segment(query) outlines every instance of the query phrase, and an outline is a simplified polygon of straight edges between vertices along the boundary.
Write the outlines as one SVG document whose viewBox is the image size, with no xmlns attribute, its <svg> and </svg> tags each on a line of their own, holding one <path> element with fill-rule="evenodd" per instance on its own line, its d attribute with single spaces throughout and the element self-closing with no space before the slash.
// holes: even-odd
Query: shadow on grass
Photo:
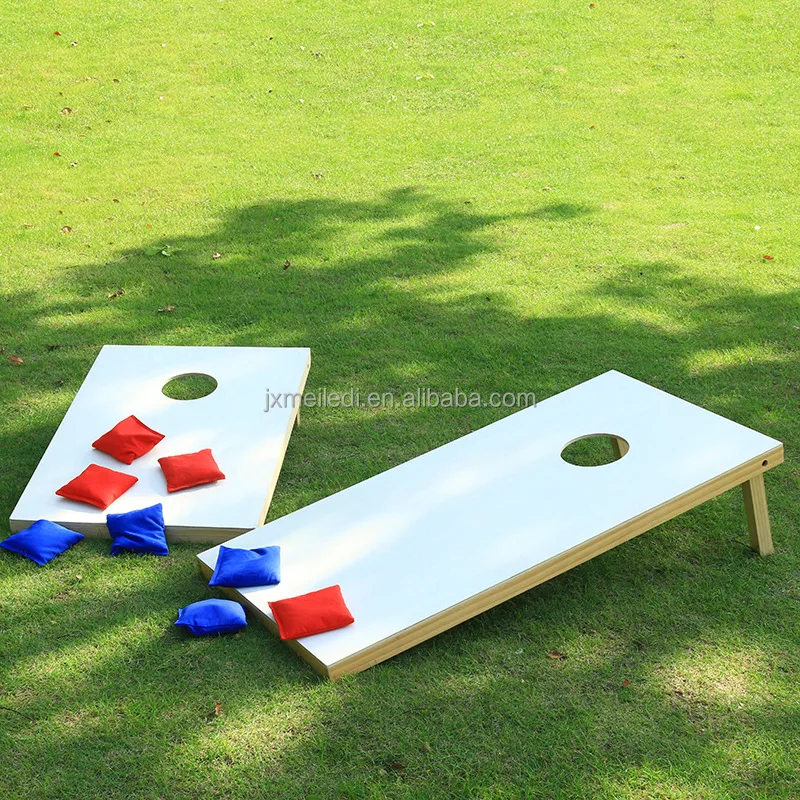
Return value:
<svg viewBox="0 0 800 800">
<path fill-rule="evenodd" d="M 615 796 L 616 783 L 647 769 L 698 776 L 697 794 L 713 770 L 732 770 L 720 785 L 736 797 L 771 787 L 777 798 L 793 778 L 766 755 L 753 757 L 747 786 L 729 751 L 753 721 L 768 744 L 798 723 L 771 695 L 781 675 L 739 708 L 720 693 L 676 690 L 679 654 L 714 643 L 777 663 L 791 648 L 794 608 L 777 602 L 787 572 L 779 560 L 748 559 L 741 499 L 731 493 L 360 676 L 335 685 L 321 683 L 283 647 L 255 626 L 236 639 L 187 640 L 170 627 L 176 607 L 207 595 L 187 545 L 137 578 L 129 561 L 96 565 L 105 545 L 94 541 L 65 556 L 38 592 L 14 608 L 9 622 L 19 632 L 4 664 L 8 700 L 37 721 L 0 717 L 10 744 L 22 753 L 12 787 L 21 796 L 62 797 L 66 780 L 88 797 L 260 797 L 269 789 L 295 797 Z M 102 343 L 303 346 L 313 348 L 309 388 L 403 391 L 417 387 L 535 393 L 541 399 L 613 367 L 782 439 L 797 431 L 798 355 L 788 332 L 800 292 L 752 293 L 686 274 L 670 263 L 643 263 L 605 270 L 575 293 L 568 273 L 558 283 L 575 308 L 545 315 L 522 311 L 505 292 L 502 275 L 484 281 L 478 265 L 503 254 L 499 231 L 513 225 L 584 224 L 593 212 L 585 204 L 551 204 L 510 219 L 402 188 L 372 202 L 329 199 L 272 201 L 232 212 L 208 237 L 171 237 L 169 255 L 124 252 L 112 263 L 70 268 L 50 296 L 20 292 L 8 299 L 9 325 L 26 345 L 26 369 L 13 372 L 5 390 L 13 418 L 0 438 L 8 460 L 0 500 L 7 516 Z M 309 410 L 291 442 L 270 519 L 306 504 L 510 413 L 501 409 L 440 410 L 422 408 L 398 411 Z M 770 478 L 776 541 L 784 550 L 793 515 L 791 472 L 779 470 Z M 547 289 L 534 265 L 509 277 L 534 293 Z M 38 577 L 6 556 L 0 566 L 34 585 Z M 30 395 L 47 399 L 48 421 L 28 411 Z M 75 586 L 75 572 L 98 572 L 96 589 Z M 555 648 L 567 654 L 566 661 L 546 655 Z"/>
<path fill-rule="evenodd" d="M 563 221 L 570 220 L 582 217 L 592 213 L 594 209 L 590 206 L 584 204 L 562 203 L 555 203 L 537 208 L 531 215 L 534 219 L 552 221 Z"/>
<path fill-rule="evenodd" d="M 4 698 L 35 720 L 1 718 L 6 741 L 23 754 L 13 775 L 19 796 L 63 798 L 77 786 L 89 797 L 261 797 L 268 791 L 283 797 L 450 797 L 516 795 L 535 797 L 624 797 L 618 782 L 630 774 L 664 771 L 666 780 L 693 775 L 695 795 L 714 789 L 747 798 L 757 788 L 776 798 L 793 782 L 794 768 L 768 752 L 748 755 L 748 784 L 726 759 L 800 732 L 796 706 L 773 694 L 782 677 L 787 696 L 793 679 L 776 670 L 798 664 L 784 652 L 794 608 L 775 608 L 770 563 L 746 559 L 744 545 L 727 542 L 722 548 L 691 542 L 675 524 L 662 527 L 660 536 L 633 541 L 369 671 L 336 684 L 321 682 L 284 647 L 255 625 L 235 637 L 190 639 L 172 627 L 173 609 L 208 593 L 187 562 L 188 545 L 170 559 L 106 558 L 103 543 L 91 542 L 71 552 L 45 574 L 50 590 L 45 597 L 31 596 L 27 613 L 8 622 L 25 626 L 42 653 L 14 649 L 18 662 Z M 714 686 L 692 672 L 692 662 L 702 664 L 712 656 L 721 677 L 747 675 L 743 686 Z M 78 572 L 101 589 L 80 590 L 74 578 Z M 763 670 L 771 684 L 752 684 L 753 669 Z M 717 772 L 717 781 L 705 787 L 703 769 Z M 772 620 L 761 616 L 772 605 Z"/>
</svg>

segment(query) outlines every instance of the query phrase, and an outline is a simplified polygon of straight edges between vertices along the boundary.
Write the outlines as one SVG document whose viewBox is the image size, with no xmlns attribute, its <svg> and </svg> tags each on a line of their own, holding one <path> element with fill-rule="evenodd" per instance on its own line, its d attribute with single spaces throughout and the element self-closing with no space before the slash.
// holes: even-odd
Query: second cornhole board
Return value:
<svg viewBox="0 0 800 800">
<path fill-rule="evenodd" d="M 308 348 L 213 347 L 104 345 L 16 506 L 9 522 L 13 533 L 43 517 L 88 535 L 109 535 L 105 523 L 106 513 L 120 513 L 162 502 L 168 538 L 208 542 L 221 542 L 263 523 L 279 475 L 288 441 L 299 410 L 297 403 L 283 402 L 267 411 L 268 393 L 302 393 L 311 361 Z M 136 476 L 139 481 L 105 511 L 54 495 L 56 490 L 83 471 L 90 462 Z M 151 451 L 128 466 L 91 447 L 93 441 L 131 413 L 166 437 Z M 209 447 L 226 480 L 169 494 L 158 461 L 159 457 L 194 452 Z M 171 399 L 163 394 L 162 387 L 174 377 L 189 374 L 209 375 L 217 381 L 217 388 L 205 397 L 184 401 Z"/>
<path fill-rule="evenodd" d="M 281 545 L 282 582 L 275 586 L 229 590 L 230 596 L 245 603 L 272 631 L 277 630 L 267 602 L 338 584 L 356 622 L 345 628 L 288 643 L 319 672 L 332 678 L 364 669 L 409 648 L 615 546 L 737 485 L 743 485 L 753 547 L 764 553 L 772 551 L 762 472 L 783 461 L 782 443 L 612 370 L 591 380 L 226 543 L 240 548 Z M 594 433 L 614 436 L 623 457 L 602 467 L 577 467 L 561 459 L 562 450 L 571 442 Z M 218 547 L 199 554 L 200 570 L 209 577 L 216 562 Z"/>
</svg>

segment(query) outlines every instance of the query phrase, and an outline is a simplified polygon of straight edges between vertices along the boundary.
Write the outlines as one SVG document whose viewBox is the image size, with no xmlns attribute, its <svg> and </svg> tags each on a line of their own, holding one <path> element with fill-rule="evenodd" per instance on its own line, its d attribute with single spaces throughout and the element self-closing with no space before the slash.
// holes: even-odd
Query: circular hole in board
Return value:
<svg viewBox="0 0 800 800">
<path fill-rule="evenodd" d="M 629 444 L 624 438 L 617 435 L 607 434 L 590 434 L 576 439 L 568 443 L 561 452 L 561 459 L 573 465 L 583 467 L 593 467 L 606 465 L 615 462 L 625 455 L 629 449 Z"/>
<path fill-rule="evenodd" d="M 210 395 L 217 387 L 217 382 L 212 376 L 201 373 L 188 373 L 173 377 L 162 386 L 162 393 L 170 399 L 185 401 L 198 399 Z"/>
</svg>

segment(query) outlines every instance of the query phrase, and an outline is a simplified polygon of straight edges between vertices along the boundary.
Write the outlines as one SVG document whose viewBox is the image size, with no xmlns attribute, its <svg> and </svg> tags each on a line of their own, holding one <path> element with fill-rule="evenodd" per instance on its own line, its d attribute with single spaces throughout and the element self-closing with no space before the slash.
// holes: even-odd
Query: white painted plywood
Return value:
<svg viewBox="0 0 800 800">
<path fill-rule="evenodd" d="M 624 375 L 611 371 L 446 445 L 226 543 L 238 547 L 281 546 L 283 579 L 280 585 L 232 592 L 271 619 L 267 601 L 293 596 L 338 583 L 356 622 L 348 628 L 298 640 L 299 652 L 328 674 L 365 651 L 381 652 L 380 643 L 406 633 L 487 590 L 682 495 L 780 446 L 779 442 Z M 612 434 L 625 438 L 631 449 L 622 459 L 602 467 L 577 467 L 563 461 L 559 454 L 569 442 L 589 434 Z M 206 568 L 214 568 L 218 547 L 197 556 Z"/>
<path fill-rule="evenodd" d="M 106 345 L 99 354 L 15 508 L 9 524 L 15 532 L 43 517 L 90 535 L 106 534 L 105 513 L 119 513 L 162 502 L 168 537 L 220 542 L 263 523 L 277 480 L 297 409 L 292 407 L 267 409 L 267 392 L 302 392 L 311 360 L 308 348 L 137 346 Z M 57 496 L 53 492 L 79 474 L 90 462 L 137 476 L 140 481 L 105 511 Z M 91 447 L 91 443 L 130 413 L 166 436 L 154 449 L 128 466 Z M 168 494 L 158 458 L 192 452 L 209 447 L 227 480 Z M 162 394 L 162 386 L 175 376 L 193 373 L 209 374 L 218 381 L 217 389 L 205 397 L 188 401 L 173 400 Z"/>
</svg>

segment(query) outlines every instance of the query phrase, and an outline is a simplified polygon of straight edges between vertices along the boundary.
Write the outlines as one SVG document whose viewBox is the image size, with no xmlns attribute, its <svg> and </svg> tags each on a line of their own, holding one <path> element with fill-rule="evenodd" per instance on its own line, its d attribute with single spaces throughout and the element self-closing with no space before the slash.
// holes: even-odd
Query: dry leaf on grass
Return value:
<svg viewBox="0 0 800 800">
<path fill-rule="evenodd" d="M 124 295 L 125 294 L 125 290 L 121 288 L 113 292 L 108 294 L 108 299 L 112 299 L 120 297 Z"/>
<path fill-rule="evenodd" d="M 168 306 L 161 308 L 157 309 L 158 313 L 171 312 L 175 310 L 177 306 L 173 305 L 168 305 Z"/>
<path fill-rule="evenodd" d="M 548 652 L 548 656 L 552 659 L 557 660 L 566 660 L 567 656 L 566 654 L 556 649 L 554 649 Z"/>
<path fill-rule="evenodd" d="M 13 355 L 8 358 L 8 362 L 10 365 L 19 366 L 25 364 L 22 358 L 16 355 Z"/>
</svg>

